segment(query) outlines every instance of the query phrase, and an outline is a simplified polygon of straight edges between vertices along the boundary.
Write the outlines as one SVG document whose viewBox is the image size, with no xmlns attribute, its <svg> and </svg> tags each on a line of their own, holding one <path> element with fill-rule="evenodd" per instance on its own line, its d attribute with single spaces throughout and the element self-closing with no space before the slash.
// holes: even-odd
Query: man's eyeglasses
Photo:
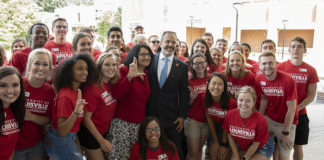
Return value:
<svg viewBox="0 0 324 160">
<path fill-rule="evenodd" d="M 159 41 L 151 41 L 151 43 L 155 44 L 159 44 L 161 42 Z"/>
</svg>

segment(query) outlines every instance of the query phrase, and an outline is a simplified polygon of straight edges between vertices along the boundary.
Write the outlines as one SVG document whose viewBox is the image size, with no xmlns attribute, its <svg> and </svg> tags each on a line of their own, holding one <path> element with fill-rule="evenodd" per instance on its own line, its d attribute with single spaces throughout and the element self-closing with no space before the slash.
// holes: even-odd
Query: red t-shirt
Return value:
<svg viewBox="0 0 324 160">
<path fill-rule="evenodd" d="M 57 94 L 54 103 L 52 112 L 52 126 L 56 131 L 58 127 L 58 118 L 61 117 L 67 118 L 71 115 L 75 108 L 77 99 L 78 97 L 78 92 L 69 88 L 61 88 Z M 83 119 L 83 110 L 78 116 L 70 132 L 78 132 L 80 124 Z"/>
<path fill-rule="evenodd" d="M 297 84 L 297 104 L 300 104 L 308 95 L 308 85 L 311 84 L 319 82 L 319 79 L 316 71 L 315 68 L 308 64 L 304 62 L 301 65 L 297 66 L 293 65 L 290 60 L 288 60 L 277 65 L 277 69 L 285 72 L 291 75 L 295 80 Z M 299 111 L 299 115 L 306 114 L 306 112 L 307 114 L 306 107 Z"/>
<path fill-rule="evenodd" d="M 64 59 L 68 58 L 69 57 L 73 56 L 72 44 L 68 42 L 66 42 L 63 44 L 62 45 L 58 44 L 55 43 L 54 40 L 50 40 L 52 41 L 48 41 L 45 45 L 44 48 L 48 49 L 50 51 L 56 55 L 56 59 L 55 64 L 56 64 Z"/>
<path fill-rule="evenodd" d="M 9 107 L 8 108 L 4 108 L 4 112 L 5 116 L 4 123 L 1 127 L 2 128 L 0 138 L 0 158 L 1 160 L 5 160 L 9 159 L 13 152 L 15 148 L 15 146 L 18 140 L 20 132 L 18 125 L 18 122 L 15 120 L 14 115 Z"/>
<path fill-rule="evenodd" d="M 262 73 L 259 68 L 259 64 L 257 63 L 256 63 L 252 65 L 252 71 L 256 76 L 262 74 Z"/>
<path fill-rule="evenodd" d="M 101 50 L 93 49 L 93 55 L 92 55 L 95 61 L 95 63 L 98 58 L 103 52 L 99 51 Z"/>
<path fill-rule="evenodd" d="M 112 88 L 112 96 L 118 101 L 117 104 L 117 108 L 114 117 L 125 121 L 138 124 L 141 123 L 145 116 L 146 103 L 150 95 L 150 88 L 148 76 L 148 72 L 147 70 L 143 71 L 145 72 L 144 80 L 143 81 L 141 77 L 137 77 L 133 78 L 131 82 L 128 80 L 127 75 L 130 69 L 126 66 L 122 66 L 124 67 L 120 67 L 120 78 L 118 82 Z"/>
<path fill-rule="evenodd" d="M 227 57 L 224 56 L 223 59 L 223 64 L 226 64 L 227 62 Z"/>
<path fill-rule="evenodd" d="M 122 55 L 121 56 L 121 60 L 120 64 L 123 64 L 124 62 L 124 60 L 128 54 L 122 51 L 121 50 Z"/>
<path fill-rule="evenodd" d="M 52 106 L 55 95 L 55 92 L 53 87 L 49 84 L 45 82 L 43 84 L 40 88 L 35 88 L 31 86 L 28 82 L 28 77 L 24 77 L 25 97 L 26 100 L 25 104 L 26 110 L 30 111 L 32 113 L 40 116 L 44 116 L 51 117 Z M 43 127 L 31 121 L 24 121 L 23 125 L 22 126 L 22 130 L 17 144 L 16 147 L 17 150 L 21 150 L 29 148 L 37 144 L 44 138 Z"/>
<path fill-rule="evenodd" d="M 250 146 L 253 142 L 260 142 L 258 148 L 260 148 L 265 144 L 266 144 L 269 137 L 268 130 L 267 121 L 263 115 L 256 111 L 253 111 L 252 115 L 251 116 L 247 118 L 241 118 L 239 109 L 234 109 L 227 112 L 224 122 L 222 126 L 234 139 L 241 149 L 246 151 Z"/>
<path fill-rule="evenodd" d="M 227 110 L 225 110 L 221 108 L 219 103 L 217 102 L 212 103 L 212 105 L 210 107 L 206 108 L 207 107 L 202 107 L 204 111 L 208 111 L 207 112 L 212 119 L 217 123 L 222 124 L 226 115 L 228 111 L 233 109 L 237 108 L 237 104 L 234 98 L 230 98 L 229 100 L 229 104 Z"/>
<path fill-rule="evenodd" d="M 251 65 L 257 64 L 259 63 L 255 61 L 250 59 L 246 59 L 246 63 L 250 64 Z"/>
<path fill-rule="evenodd" d="M 32 51 L 30 47 L 26 48 L 22 50 L 16 51 L 15 54 L 12 55 L 11 65 L 15 67 L 21 74 L 24 74 L 26 69 L 27 61 L 29 53 Z"/>
<path fill-rule="evenodd" d="M 175 150 L 175 157 L 169 149 L 167 152 L 168 153 L 164 153 L 160 144 L 159 148 L 155 151 L 149 148 L 147 148 L 146 153 L 146 159 L 149 160 L 179 160 L 179 156 L 178 156 L 176 148 L 174 144 L 171 144 L 174 146 Z M 128 160 L 141 160 L 140 155 L 140 145 L 137 141 L 137 143 L 135 143 L 132 149 L 132 151 Z"/>
<path fill-rule="evenodd" d="M 244 76 L 243 80 L 242 78 L 234 78 L 230 75 L 228 75 L 226 76 L 227 80 L 227 86 L 228 92 L 229 92 L 233 95 L 235 95 L 239 90 L 241 88 L 244 86 L 249 86 L 255 88 L 255 74 L 251 72 L 249 72 Z"/>
<path fill-rule="evenodd" d="M 194 80 L 190 79 L 188 80 L 189 84 L 198 94 L 198 95 L 191 105 L 188 110 L 187 116 L 197 121 L 202 122 L 206 122 L 205 114 L 204 113 L 201 107 L 204 107 L 203 96 L 206 91 L 207 85 L 208 77 L 204 78 L 198 78 Z"/>
<path fill-rule="evenodd" d="M 85 105 L 84 110 L 89 111 L 87 112 L 92 112 L 92 116 L 91 119 L 95 125 L 97 129 L 102 135 L 106 133 L 107 132 L 114 114 L 117 105 L 117 101 L 111 96 L 110 88 L 108 83 L 104 83 L 102 87 L 100 87 L 94 84 L 92 84 L 88 86 L 84 89 L 83 96 L 86 101 L 89 104 Z"/>
<path fill-rule="evenodd" d="M 28 60 L 29 53 L 32 51 L 29 47 L 22 50 L 16 51 L 15 54 L 12 55 L 11 64 L 8 64 L 13 66 L 22 74 L 24 74 L 26 70 L 26 67 Z M 52 59 L 54 65 L 56 63 L 54 63 L 56 59 L 53 53 L 51 53 L 52 55 Z"/>
<path fill-rule="evenodd" d="M 181 54 L 178 58 L 184 62 L 187 62 L 188 60 L 189 59 L 183 56 Z"/>
<path fill-rule="evenodd" d="M 256 90 L 258 95 L 262 94 L 266 96 L 268 100 L 268 104 L 265 115 L 266 115 L 270 118 L 275 121 L 283 124 L 284 122 L 287 110 L 287 101 L 291 101 L 295 99 L 297 99 L 297 94 L 296 83 L 294 79 L 289 75 L 288 74 L 281 71 L 277 71 L 277 74 L 275 79 L 271 81 L 267 80 L 264 74 L 259 74 L 261 75 L 256 76 Z M 293 124 L 297 124 L 298 120 L 297 104 L 296 106 L 296 111 L 294 117 Z"/>
</svg>

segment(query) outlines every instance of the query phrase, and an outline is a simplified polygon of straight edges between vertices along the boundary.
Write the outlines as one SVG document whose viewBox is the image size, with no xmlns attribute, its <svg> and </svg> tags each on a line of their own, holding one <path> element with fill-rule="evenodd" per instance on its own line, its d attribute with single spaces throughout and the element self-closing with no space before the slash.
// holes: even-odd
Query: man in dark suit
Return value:
<svg viewBox="0 0 324 160">
<path fill-rule="evenodd" d="M 161 41 L 161 52 L 155 54 L 150 70 L 149 75 L 150 81 L 151 93 L 150 97 L 147 103 L 146 111 L 147 115 L 152 115 L 158 117 L 162 123 L 167 135 L 168 139 L 169 139 L 176 144 L 180 159 L 184 159 L 181 144 L 181 136 L 185 117 L 186 117 L 189 99 L 188 80 L 188 65 L 173 55 L 174 54 L 176 47 L 177 36 L 175 32 L 167 31 L 162 34 Z"/>
</svg>

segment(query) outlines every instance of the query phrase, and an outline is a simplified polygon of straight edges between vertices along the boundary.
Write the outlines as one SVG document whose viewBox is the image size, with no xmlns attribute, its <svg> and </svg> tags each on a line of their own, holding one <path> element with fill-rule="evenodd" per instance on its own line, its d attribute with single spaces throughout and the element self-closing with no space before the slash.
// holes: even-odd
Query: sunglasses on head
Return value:
<svg viewBox="0 0 324 160">
<path fill-rule="evenodd" d="M 151 43 L 156 44 L 156 43 L 160 43 L 160 41 L 151 41 Z"/>
</svg>

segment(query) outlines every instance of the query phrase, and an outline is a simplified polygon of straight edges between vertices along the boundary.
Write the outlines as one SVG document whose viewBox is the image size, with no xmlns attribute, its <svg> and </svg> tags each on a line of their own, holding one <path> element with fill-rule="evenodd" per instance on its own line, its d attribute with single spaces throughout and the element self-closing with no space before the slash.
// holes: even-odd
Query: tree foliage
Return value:
<svg viewBox="0 0 324 160">
<path fill-rule="evenodd" d="M 104 44 L 106 39 L 107 39 L 107 33 L 109 29 L 113 26 L 117 26 L 122 27 L 122 23 L 121 19 L 122 15 L 122 9 L 120 8 L 118 8 L 117 11 L 108 11 L 103 13 L 103 14 L 100 18 L 101 21 L 98 23 L 98 27 L 97 30 L 98 36 L 97 41 L 102 42 L 100 43 Z"/>
<path fill-rule="evenodd" d="M 34 23 L 38 21 L 36 14 L 40 11 L 40 9 L 34 2 L 33 4 L 33 0 L 4 0 L 0 1 L 0 20 L 1 18 L 0 25 L 0 43 L 4 45 L 6 49 L 9 49 L 12 42 L 15 38 L 25 38 L 27 34 L 29 27 Z"/>
<path fill-rule="evenodd" d="M 94 0 L 35 0 L 36 4 L 43 9 L 44 12 L 55 12 L 53 11 L 57 8 L 62 8 L 69 5 L 78 5 L 76 6 L 83 5 L 92 5 L 94 4 Z"/>
</svg>

